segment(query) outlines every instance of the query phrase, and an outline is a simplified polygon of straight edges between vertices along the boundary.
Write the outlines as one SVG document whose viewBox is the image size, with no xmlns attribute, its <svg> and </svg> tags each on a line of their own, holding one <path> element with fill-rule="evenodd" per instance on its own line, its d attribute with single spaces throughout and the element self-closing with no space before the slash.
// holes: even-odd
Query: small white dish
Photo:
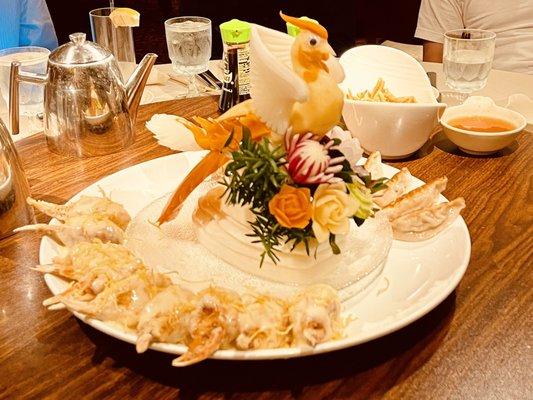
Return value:
<svg viewBox="0 0 533 400">
<path fill-rule="evenodd" d="M 527 124 L 526 118 L 521 114 L 504 107 L 497 106 L 491 98 L 480 96 L 471 96 L 461 105 L 447 108 L 441 119 L 441 123 L 446 136 L 462 150 L 467 153 L 475 155 L 488 155 L 500 150 L 510 145 L 524 128 Z M 463 116 L 483 116 L 501 119 L 509 122 L 517 128 L 502 132 L 479 132 L 460 129 L 450 125 L 448 121 Z"/>
<path fill-rule="evenodd" d="M 438 92 L 431 86 L 428 76 L 418 61 L 403 51 L 383 46 L 370 45 L 352 48 L 341 56 L 340 62 L 344 69 L 346 78 L 339 86 L 346 94 L 349 90 L 353 93 L 372 89 L 379 78 L 383 79 L 387 88 L 396 96 L 414 96 L 418 103 L 403 103 L 371 102 L 345 99 L 343 114 L 347 127 L 360 142 L 364 150 L 368 153 L 379 150 L 385 159 L 395 159 L 408 157 L 422 147 L 438 125 L 440 116 L 447 105 L 437 102 Z"/>
</svg>

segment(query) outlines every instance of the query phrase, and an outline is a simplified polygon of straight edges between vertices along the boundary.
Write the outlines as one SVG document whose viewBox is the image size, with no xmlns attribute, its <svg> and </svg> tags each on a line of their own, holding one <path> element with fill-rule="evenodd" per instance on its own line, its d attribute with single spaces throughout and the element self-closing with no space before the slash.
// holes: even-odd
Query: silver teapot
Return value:
<svg viewBox="0 0 533 400">
<path fill-rule="evenodd" d="M 4 123 L 0 118 L 0 239 L 12 234 L 15 228 L 35 222 L 33 211 L 26 202 L 26 200 L 30 193 L 28 183 L 19 157 L 14 144 Z"/>
<path fill-rule="evenodd" d="M 127 148 L 134 140 L 134 125 L 142 94 L 152 67 L 158 55 L 152 53 L 146 54 L 125 85 L 117 63 L 112 53 L 95 43 L 87 41 L 85 33 L 74 33 L 69 36 L 71 41 L 57 48 L 50 54 L 47 69 L 47 74 L 43 76 L 19 71 L 20 64 L 14 61 L 11 66 L 9 106 L 12 134 L 19 134 L 19 82 L 26 82 L 44 85 L 44 132 L 49 149 L 56 153 L 81 157 L 109 154 Z"/>
</svg>

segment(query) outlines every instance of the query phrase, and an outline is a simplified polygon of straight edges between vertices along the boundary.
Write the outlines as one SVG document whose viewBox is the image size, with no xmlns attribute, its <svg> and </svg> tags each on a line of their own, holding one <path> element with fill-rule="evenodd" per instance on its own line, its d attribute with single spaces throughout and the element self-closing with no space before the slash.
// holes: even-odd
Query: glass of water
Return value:
<svg viewBox="0 0 533 400">
<path fill-rule="evenodd" d="M 467 95 L 485 87 L 489 73 L 491 69 L 494 56 L 495 42 L 496 34 L 490 31 L 471 29 L 460 29 L 451 31 L 445 32 L 443 55 L 443 67 L 447 85 L 453 90 Z"/>
<path fill-rule="evenodd" d="M 203 17 L 189 16 L 172 18 L 165 21 L 165 29 L 167 45 L 170 58 L 172 62 L 173 69 L 176 73 L 188 76 L 188 91 L 185 97 L 193 97 L 198 95 L 198 89 L 195 82 L 195 75 L 207 71 L 211 53 L 212 34 L 211 25 L 211 20 Z"/>
</svg>

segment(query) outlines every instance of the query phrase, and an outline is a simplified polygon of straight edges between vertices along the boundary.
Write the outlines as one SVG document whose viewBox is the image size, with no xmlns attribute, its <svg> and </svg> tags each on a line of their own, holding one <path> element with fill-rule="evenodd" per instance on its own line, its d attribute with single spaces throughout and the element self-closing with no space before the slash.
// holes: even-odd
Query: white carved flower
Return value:
<svg viewBox="0 0 533 400">
<path fill-rule="evenodd" d="M 341 143 L 333 148 L 341 152 L 349 163 L 353 170 L 357 163 L 363 155 L 363 150 L 358 139 L 353 137 L 350 131 L 346 131 L 339 127 L 340 126 L 336 126 L 326 135 L 332 139 L 337 139 L 341 140 Z"/>
<path fill-rule="evenodd" d="M 330 233 L 335 234 L 344 234 L 348 233 L 350 225 L 350 219 L 356 212 L 359 206 L 358 201 L 347 193 L 346 186 L 344 182 L 329 183 L 319 185 L 313 196 L 312 209 L 312 228 L 316 238 L 319 243 L 327 241 Z"/>
</svg>

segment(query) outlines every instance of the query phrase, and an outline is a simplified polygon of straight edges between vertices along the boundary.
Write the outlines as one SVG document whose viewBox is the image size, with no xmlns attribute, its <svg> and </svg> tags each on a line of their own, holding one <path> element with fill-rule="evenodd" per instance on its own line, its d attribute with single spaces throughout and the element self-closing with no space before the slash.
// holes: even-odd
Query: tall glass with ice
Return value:
<svg viewBox="0 0 533 400">
<path fill-rule="evenodd" d="M 186 97 L 190 97 L 198 95 L 198 90 L 195 83 L 195 75 L 208 70 L 208 63 L 211 56 L 211 47 L 212 39 L 211 22 L 208 18 L 192 16 L 170 18 L 165 23 L 165 29 L 167 45 L 170 58 L 172 62 L 173 69 L 176 73 L 188 76 L 188 91 Z"/>
<path fill-rule="evenodd" d="M 470 29 L 460 29 L 451 31 L 445 32 L 443 55 L 443 67 L 446 79 L 446 84 L 453 90 L 463 93 L 470 93 L 482 89 L 486 84 L 489 73 L 492 67 L 492 63 L 494 56 L 495 42 L 496 34 L 490 31 Z"/>
</svg>

